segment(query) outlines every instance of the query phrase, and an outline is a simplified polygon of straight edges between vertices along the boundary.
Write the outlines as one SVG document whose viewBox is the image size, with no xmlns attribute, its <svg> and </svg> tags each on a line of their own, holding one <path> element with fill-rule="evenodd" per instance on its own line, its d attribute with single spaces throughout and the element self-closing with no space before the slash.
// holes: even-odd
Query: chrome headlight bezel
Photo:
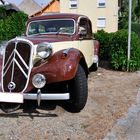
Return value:
<svg viewBox="0 0 140 140">
<path fill-rule="evenodd" d="M 44 75 L 39 73 L 37 74 L 35 74 L 32 79 L 32 83 L 35 88 L 39 89 L 43 88 L 46 84 L 46 79 Z"/>
<path fill-rule="evenodd" d="M 52 46 L 50 43 L 46 42 L 43 42 L 37 45 L 36 53 L 37 51 L 37 56 L 38 56 L 43 59 L 47 59 L 48 58 L 52 55 L 53 51 Z"/>
</svg>

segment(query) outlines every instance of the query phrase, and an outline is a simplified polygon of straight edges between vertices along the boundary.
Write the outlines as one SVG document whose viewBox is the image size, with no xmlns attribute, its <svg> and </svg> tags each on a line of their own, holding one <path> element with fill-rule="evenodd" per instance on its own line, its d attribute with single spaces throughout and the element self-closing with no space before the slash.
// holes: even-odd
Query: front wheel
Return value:
<svg viewBox="0 0 140 140">
<path fill-rule="evenodd" d="M 1 103 L 1 110 L 6 113 L 10 113 L 15 111 L 20 108 L 21 104 L 17 103 Z"/>
<path fill-rule="evenodd" d="M 87 101 L 88 92 L 88 88 L 87 79 L 84 69 L 80 66 L 82 65 L 79 65 L 78 68 L 77 72 L 75 76 L 72 80 L 68 82 L 68 91 L 70 94 L 70 100 L 65 103 L 67 104 L 65 104 L 67 108 L 66 109 L 71 112 L 80 112 L 84 107 Z"/>
</svg>

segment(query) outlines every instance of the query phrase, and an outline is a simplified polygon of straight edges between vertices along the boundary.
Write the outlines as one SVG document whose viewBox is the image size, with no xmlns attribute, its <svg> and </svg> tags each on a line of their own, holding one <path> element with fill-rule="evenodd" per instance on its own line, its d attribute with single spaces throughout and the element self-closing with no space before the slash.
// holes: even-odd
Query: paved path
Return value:
<svg viewBox="0 0 140 140">
<path fill-rule="evenodd" d="M 136 99 L 136 103 L 134 104 L 128 109 L 128 114 L 127 112 L 126 117 L 122 118 L 119 119 L 116 124 L 112 129 L 106 136 L 103 140 L 140 140 L 140 89 L 139 87 L 138 93 Z"/>
<path fill-rule="evenodd" d="M 131 125 L 127 130 L 125 134 L 125 136 L 126 140 L 140 140 L 140 87 L 139 90 L 136 101 L 136 109 L 138 112 L 134 114 L 137 114 L 136 117 L 134 117 L 133 123 Z"/>
<path fill-rule="evenodd" d="M 140 112 L 137 117 L 134 121 L 130 128 L 126 131 L 126 139 L 129 140 L 140 140 Z"/>
</svg>

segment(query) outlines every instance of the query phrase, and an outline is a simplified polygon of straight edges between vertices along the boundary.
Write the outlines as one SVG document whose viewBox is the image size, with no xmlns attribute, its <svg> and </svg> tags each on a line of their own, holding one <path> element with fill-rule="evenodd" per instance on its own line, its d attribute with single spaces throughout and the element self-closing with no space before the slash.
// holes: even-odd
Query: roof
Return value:
<svg viewBox="0 0 140 140">
<path fill-rule="evenodd" d="M 7 1 L 0 0 L 0 7 L 1 5 L 4 6 L 7 11 L 12 11 L 10 10 L 15 11 L 20 11 L 20 10 L 15 4 L 7 2 Z"/>
<path fill-rule="evenodd" d="M 58 1 L 59 2 L 61 0 L 50 0 L 48 4 L 40 10 L 33 14 L 32 16 L 37 16 L 35 15 L 41 14 L 48 8 L 55 2 Z M 58 10 L 57 12 L 59 12 Z M 55 12 L 56 12 L 56 11 L 55 10 Z"/>
<path fill-rule="evenodd" d="M 50 14 L 39 16 L 29 18 L 28 23 L 29 21 L 38 20 L 51 19 L 57 18 L 55 19 L 62 18 L 71 18 L 76 20 L 80 17 L 83 16 L 87 18 L 86 16 L 78 14 L 64 13 L 48 13 Z"/>
<path fill-rule="evenodd" d="M 20 11 L 20 9 L 14 4 L 10 3 L 6 5 L 5 6 L 6 10 L 7 10 Z"/>
<path fill-rule="evenodd" d="M 23 11 L 30 16 L 31 15 L 38 11 L 42 9 L 43 8 L 39 5 L 33 0 L 24 0 L 19 4 L 18 8 L 19 6 L 19 9 Z"/>
</svg>

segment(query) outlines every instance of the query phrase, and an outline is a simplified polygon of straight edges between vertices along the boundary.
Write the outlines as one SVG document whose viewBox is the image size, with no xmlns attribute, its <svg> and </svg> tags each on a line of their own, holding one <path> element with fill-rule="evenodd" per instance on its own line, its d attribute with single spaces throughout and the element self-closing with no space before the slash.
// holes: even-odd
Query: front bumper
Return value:
<svg viewBox="0 0 140 140">
<path fill-rule="evenodd" d="M 41 100 L 66 100 L 70 99 L 70 94 L 68 93 L 4 93 L 0 92 L 0 102 L 15 103 L 24 103 L 24 99 L 29 100 L 38 100 L 36 101 Z"/>
<path fill-rule="evenodd" d="M 40 97 L 41 100 L 68 100 L 70 98 L 69 93 L 60 93 L 62 94 L 58 93 L 52 93 L 54 94 L 50 93 L 52 94 L 46 93 L 47 94 L 44 93 L 39 95 L 41 96 Z M 38 100 L 38 96 L 39 94 L 37 93 L 28 93 L 24 94 L 24 99 L 31 100 Z"/>
</svg>

